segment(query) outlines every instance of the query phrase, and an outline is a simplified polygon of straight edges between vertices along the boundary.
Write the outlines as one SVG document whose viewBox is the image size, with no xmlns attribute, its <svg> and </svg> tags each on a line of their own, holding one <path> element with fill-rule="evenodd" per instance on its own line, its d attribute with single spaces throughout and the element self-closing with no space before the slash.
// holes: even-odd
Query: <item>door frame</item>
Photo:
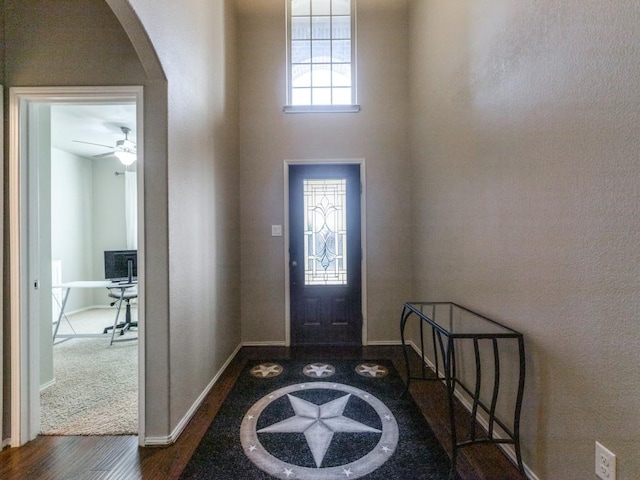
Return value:
<svg viewBox="0 0 640 480">
<path fill-rule="evenodd" d="M 290 233 L 289 218 L 290 211 L 289 200 L 289 167 L 293 165 L 318 166 L 348 164 L 356 164 L 360 166 L 361 197 L 361 221 L 360 225 L 361 233 L 361 246 L 362 250 L 361 263 L 362 317 L 362 346 L 366 346 L 368 337 L 367 306 L 367 274 L 366 209 L 366 162 L 364 158 L 347 158 L 343 159 L 318 159 L 296 160 L 288 159 L 284 161 L 284 227 L 283 231 L 284 241 L 284 265 L 285 287 L 285 346 L 291 346 L 291 305 L 290 282 L 290 260 L 289 249 L 290 245 L 289 238 Z"/>
<path fill-rule="evenodd" d="M 0 327 L 0 369 L 2 381 L 0 381 L 0 449 L 4 449 L 9 443 L 10 439 L 3 439 L 4 425 L 4 366 L 3 362 L 4 352 L 4 322 Z M 1 158 L 4 166 L 4 87 L 0 84 L 0 160 Z M 4 210 L 4 174 L 0 174 L 0 179 L 3 179 L 0 183 L 0 209 Z M 0 299 L 0 311 L 4 312 L 4 308 L 5 300 L 3 294 Z M 0 255 L 0 271 L 4 272 L 4 255 Z M 0 232 L 0 245 L 4 245 L 4 227 Z M 4 291 L 4 285 L 3 278 L 0 278 L 0 290 Z M 4 221 L 4 213 L 2 217 Z M 4 318 L 3 314 L 0 318 Z"/>
<path fill-rule="evenodd" d="M 33 213 L 29 210 L 28 178 L 30 171 L 29 137 L 27 115 L 30 106 L 40 104 L 103 104 L 136 103 L 136 141 L 138 160 L 137 168 L 138 232 L 138 261 L 140 270 L 144 271 L 144 189 L 143 86 L 104 87 L 10 87 L 9 104 L 9 153 L 8 186 L 10 301 L 11 348 L 11 447 L 18 447 L 35 438 L 39 433 L 39 329 L 30 304 L 30 287 L 35 278 L 30 278 L 29 261 L 37 252 L 36 246 L 29 244 L 29 232 L 27 225 Z M 144 441 L 144 404 L 145 384 L 144 351 L 144 275 L 139 277 L 138 382 L 138 438 L 141 445 Z"/>
</svg>

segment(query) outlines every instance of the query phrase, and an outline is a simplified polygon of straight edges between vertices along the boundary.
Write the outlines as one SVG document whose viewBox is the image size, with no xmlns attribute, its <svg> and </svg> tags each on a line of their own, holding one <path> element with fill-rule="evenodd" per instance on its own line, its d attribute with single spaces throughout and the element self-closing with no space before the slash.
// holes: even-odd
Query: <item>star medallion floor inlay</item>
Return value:
<svg viewBox="0 0 640 480">
<path fill-rule="evenodd" d="M 282 366 L 278 364 L 272 363 L 264 363 L 254 367 L 250 370 L 250 374 L 255 377 L 262 378 L 269 378 L 277 376 L 281 374 L 283 370 Z"/>
<path fill-rule="evenodd" d="M 356 368 L 356 372 L 360 375 L 371 378 L 381 378 L 387 376 L 389 372 L 386 367 L 377 364 L 371 363 L 365 363 L 359 364 Z"/>
<path fill-rule="evenodd" d="M 304 367 L 303 371 L 304 375 L 315 378 L 325 378 L 331 376 L 335 373 L 335 368 L 331 365 L 324 363 L 314 363 L 308 365 Z"/>
<path fill-rule="evenodd" d="M 333 479 L 356 479 L 375 471 L 393 455 L 397 446 L 399 435 L 398 425 L 392 413 L 384 403 L 369 393 L 348 385 L 326 382 L 311 382 L 283 387 L 261 398 L 248 410 L 241 423 L 240 438 L 244 453 L 255 465 L 272 476 L 282 479 L 326 480 Z M 296 464 L 294 452 L 307 448 L 312 458 L 312 465 Z M 349 449 L 340 446 L 340 434 L 352 435 Z M 342 465 L 340 459 L 345 450 L 356 451 L 359 458 L 347 458 Z M 318 375 L 326 374 L 321 364 L 315 364 L 318 368 Z M 364 411 L 371 414 L 360 415 L 359 420 L 351 417 Z M 287 462 L 277 457 L 288 455 Z M 357 451 L 359 446 L 368 450 Z M 260 419 L 264 413 L 264 422 Z M 363 442 L 357 441 L 362 436 Z"/>
</svg>

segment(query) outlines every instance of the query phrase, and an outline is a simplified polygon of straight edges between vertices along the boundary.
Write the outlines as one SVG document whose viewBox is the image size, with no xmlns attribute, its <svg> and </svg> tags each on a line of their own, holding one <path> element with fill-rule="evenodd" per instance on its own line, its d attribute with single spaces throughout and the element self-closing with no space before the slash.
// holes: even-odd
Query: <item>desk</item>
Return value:
<svg viewBox="0 0 640 480">
<path fill-rule="evenodd" d="M 519 434 L 525 375 L 525 360 L 523 335 L 499 323 L 489 319 L 466 308 L 449 302 L 409 302 L 404 304 L 400 323 L 402 344 L 405 358 L 407 373 L 406 392 L 412 379 L 444 381 L 447 392 L 449 408 L 451 434 L 452 460 L 450 478 L 454 479 L 457 454 L 459 449 L 466 446 L 480 443 L 513 444 L 518 468 L 524 475 Z M 517 342 L 518 367 L 517 392 L 514 400 L 513 428 L 510 428 L 495 415 L 499 396 L 500 378 L 500 347 L 507 342 Z M 419 322 L 419 328 L 422 372 L 420 376 L 412 376 L 405 338 L 405 327 L 410 317 L 416 318 Z M 471 423 L 469 427 L 469 439 L 459 442 L 456 427 L 454 403 L 457 385 L 471 398 Z M 460 368 L 456 364 L 463 359 L 456 354 L 456 346 L 460 347 L 460 355 L 465 342 L 472 346 L 475 365 L 475 384 L 473 390 L 467 387 L 458 376 Z M 492 393 L 489 407 L 481 399 L 482 366 L 480 342 L 488 342 L 488 348 L 493 354 L 489 361 L 492 366 L 493 385 L 487 390 Z M 424 326 L 430 329 L 435 367 L 435 376 L 426 374 L 426 361 L 424 335 Z M 475 428 L 478 417 L 478 409 L 484 411 L 488 427 L 486 436 L 478 437 Z M 503 438 L 496 434 L 495 425 L 500 426 Z M 439 367 L 439 355 L 442 360 L 442 374 Z"/>
<path fill-rule="evenodd" d="M 82 337 L 87 338 L 99 338 L 106 337 L 107 333 L 95 334 L 58 334 L 58 330 L 62 319 L 70 292 L 73 289 L 84 289 L 88 288 L 92 289 L 99 288 L 121 288 L 121 298 L 118 305 L 118 315 L 119 315 L 122 298 L 126 289 L 136 284 L 122 284 L 108 280 L 99 280 L 97 281 L 77 281 L 65 282 L 59 285 L 52 286 L 55 288 L 61 288 L 63 292 L 59 315 L 55 325 L 53 336 L 54 343 L 57 338 L 78 338 Z"/>
</svg>

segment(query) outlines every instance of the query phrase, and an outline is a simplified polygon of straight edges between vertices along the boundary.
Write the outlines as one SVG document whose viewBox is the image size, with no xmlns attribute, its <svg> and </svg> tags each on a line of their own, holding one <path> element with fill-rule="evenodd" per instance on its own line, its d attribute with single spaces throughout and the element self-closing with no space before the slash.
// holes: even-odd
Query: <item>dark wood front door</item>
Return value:
<svg viewBox="0 0 640 480">
<path fill-rule="evenodd" d="M 360 165 L 355 164 L 326 165 L 290 165 L 289 170 L 289 208 L 291 341 L 292 345 L 362 345 L 361 201 Z"/>
</svg>

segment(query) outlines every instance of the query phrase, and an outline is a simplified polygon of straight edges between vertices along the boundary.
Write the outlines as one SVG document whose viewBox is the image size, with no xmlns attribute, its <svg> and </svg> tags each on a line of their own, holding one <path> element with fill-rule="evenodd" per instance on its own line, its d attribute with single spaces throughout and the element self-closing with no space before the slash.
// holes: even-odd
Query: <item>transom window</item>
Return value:
<svg viewBox="0 0 640 480">
<path fill-rule="evenodd" d="M 287 0 L 288 4 L 288 107 L 317 107 L 338 106 L 334 111 L 346 106 L 352 107 L 356 105 L 355 84 L 355 14 L 355 0 Z"/>
</svg>

